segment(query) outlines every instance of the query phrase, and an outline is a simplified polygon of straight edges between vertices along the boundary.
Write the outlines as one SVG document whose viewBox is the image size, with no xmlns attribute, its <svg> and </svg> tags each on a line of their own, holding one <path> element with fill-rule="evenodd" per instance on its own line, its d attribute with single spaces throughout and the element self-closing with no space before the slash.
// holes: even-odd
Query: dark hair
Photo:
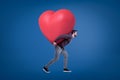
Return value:
<svg viewBox="0 0 120 80">
<path fill-rule="evenodd" d="M 71 34 L 72 32 L 72 34 L 78 31 L 79 30 L 72 30 Z"/>
</svg>

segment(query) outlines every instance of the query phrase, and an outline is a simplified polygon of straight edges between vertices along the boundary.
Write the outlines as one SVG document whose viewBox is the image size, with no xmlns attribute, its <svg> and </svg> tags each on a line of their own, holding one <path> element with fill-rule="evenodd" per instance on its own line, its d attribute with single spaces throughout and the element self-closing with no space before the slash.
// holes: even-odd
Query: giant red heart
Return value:
<svg viewBox="0 0 120 80">
<path fill-rule="evenodd" d="M 55 12 L 51 10 L 46 11 L 41 14 L 38 21 L 40 28 L 42 32 L 45 36 L 51 43 L 54 42 L 54 41 L 57 37 L 61 35 L 70 33 L 73 29 L 75 24 L 75 18 L 73 14 L 71 13 L 72 12 L 66 9 L 61 9 Z"/>
</svg>

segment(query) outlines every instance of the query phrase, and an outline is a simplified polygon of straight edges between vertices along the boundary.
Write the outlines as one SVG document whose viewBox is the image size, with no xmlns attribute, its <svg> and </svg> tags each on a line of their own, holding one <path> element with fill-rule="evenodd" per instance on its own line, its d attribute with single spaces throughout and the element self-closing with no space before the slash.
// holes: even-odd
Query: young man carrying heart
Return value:
<svg viewBox="0 0 120 80">
<path fill-rule="evenodd" d="M 60 54 L 63 54 L 64 58 L 64 67 L 63 72 L 70 72 L 72 71 L 67 68 L 68 58 L 68 54 L 66 50 L 65 51 L 64 47 L 69 44 L 71 40 L 77 36 L 77 30 L 72 30 L 72 32 L 71 33 L 59 36 L 53 43 L 53 44 L 55 47 L 55 56 L 52 60 L 47 63 L 49 64 L 47 64 L 43 67 L 43 71 L 47 73 L 50 73 L 49 69 L 48 69 L 50 65 L 56 62 L 59 58 Z"/>
</svg>

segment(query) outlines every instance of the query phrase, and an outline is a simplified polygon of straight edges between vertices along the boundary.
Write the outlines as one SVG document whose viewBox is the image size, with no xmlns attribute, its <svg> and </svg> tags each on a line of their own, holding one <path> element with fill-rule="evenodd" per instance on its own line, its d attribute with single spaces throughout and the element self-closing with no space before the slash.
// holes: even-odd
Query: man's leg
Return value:
<svg viewBox="0 0 120 80">
<path fill-rule="evenodd" d="M 68 54 L 66 50 L 64 49 L 62 52 L 62 53 L 64 56 L 64 71 L 62 72 L 71 72 L 68 68 L 67 64 L 68 66 Z"/>
<path fill-rule="evenodd" d="M 68 54 L 66 50 L 64 49 L 62 52 L 62 53 L 64 57 L 64 68 L 67 68 L 68 60 Z"/>
<path fill-rule="evenodd" d="M 62 50 L 59 46 L 55 46 L 55 57 L 49 62 L 47 62 L 49 63 L 44 66 L 47 68 L 52 64 L 58 60 L 60 55 L 62 51 Z"/>
</svg>

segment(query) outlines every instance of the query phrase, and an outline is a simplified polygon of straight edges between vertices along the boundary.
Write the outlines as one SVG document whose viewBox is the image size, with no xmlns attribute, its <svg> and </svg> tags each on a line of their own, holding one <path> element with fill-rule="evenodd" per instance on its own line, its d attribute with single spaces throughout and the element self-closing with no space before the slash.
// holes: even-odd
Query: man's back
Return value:
<svg viewBox="0 0 120 80">
<path fill-rule="evenodd" d="M 62 48 L 63 48 L 68 44 L 69 44 L 72 38 L 72 34 L 70 33 L 71 34 L 67 34 L 59 36 L 55 41 L 57 44 L 58 45 Z"/>
</svg>

